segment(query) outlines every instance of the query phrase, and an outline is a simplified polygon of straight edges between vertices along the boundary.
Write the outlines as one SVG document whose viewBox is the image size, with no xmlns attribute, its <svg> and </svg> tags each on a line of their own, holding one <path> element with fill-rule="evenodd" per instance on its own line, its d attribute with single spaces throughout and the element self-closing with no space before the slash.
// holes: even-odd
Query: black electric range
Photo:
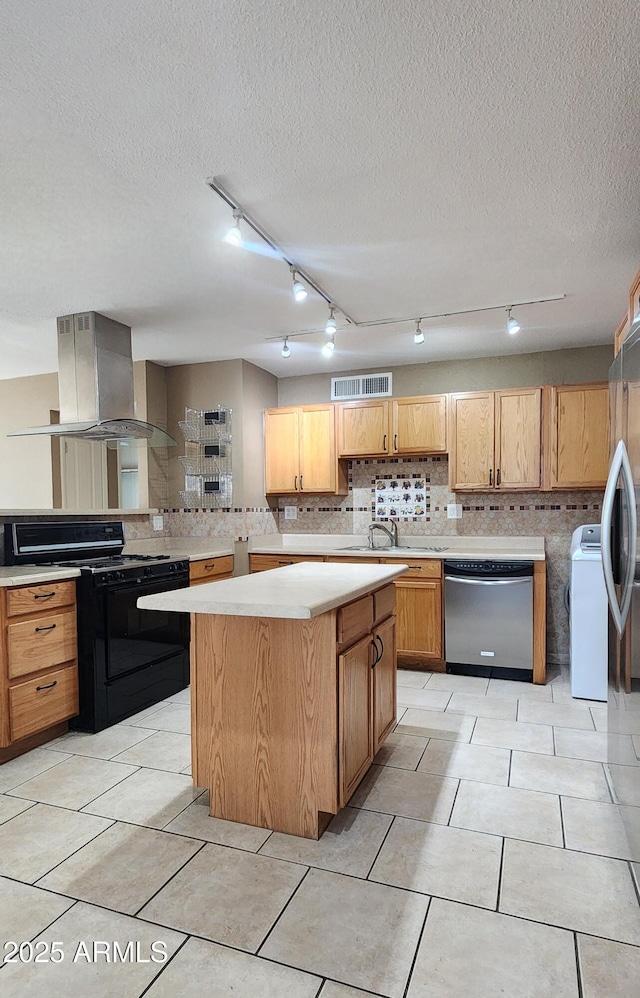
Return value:
<svg viewBox="0 0 640 998">
<path fill-rule="evenodd" d="M 5 523 L 5 564 L 26 564 L 76 568 L 81 571 L 77 583 L 78 657 L 80 713 L 68 723 L 75 729 L 97 732 L 185 688 L 189 682 L 189 615 L 137 608 L 139 596 L 187 587 L 189 583 L 189 562 L 168 555 L 122 554 L 125 539 L 123 522 L 117 521 L 77 521 L 60 523 Z"/>
</svg>

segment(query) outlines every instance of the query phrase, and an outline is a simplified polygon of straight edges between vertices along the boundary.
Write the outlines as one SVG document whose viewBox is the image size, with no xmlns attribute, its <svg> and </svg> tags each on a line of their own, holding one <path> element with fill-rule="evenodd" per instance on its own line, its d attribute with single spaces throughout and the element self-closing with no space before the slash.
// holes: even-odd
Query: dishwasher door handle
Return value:
<svg viewBox="0 0 640 998">
<path fill-rule="evenodd" d="M 459 583 L 464 585 L 481 586 L 505 586 L 520 585 L 532 583 L 533 579 L 531 576 L 522 577 L 510 579 L 496 579 L 492 580 L 476 579 L 467 578 L 455 576 L 445 576 L 445 581 Z"/>
</svg>

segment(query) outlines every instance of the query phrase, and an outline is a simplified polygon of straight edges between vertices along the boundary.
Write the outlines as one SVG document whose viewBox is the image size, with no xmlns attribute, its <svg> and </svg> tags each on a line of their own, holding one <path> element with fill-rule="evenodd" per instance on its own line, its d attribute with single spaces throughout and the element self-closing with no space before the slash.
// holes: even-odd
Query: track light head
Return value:
<svg viewBox="0 0 640 998">
<path fill-rule="evenodd" d="M 291 350 L 288 344 L 288 337 L 283 337 L 283 344 L 281 352 L 283 358 L 290 358 Z"/>
<path fill-rule="evenodd" d="M 336 320 L 334 316 L 335 309 L 333 306 L 329 306 L 329 310 L 330 314 L 326 322 L 325 329 L 326 334 L 330 336 L 334 335 L 337 329 L 337 324 Z"/>
<path fill-rule="evenodd" d="M 293 296 L 296 302 L 304 301 L 308 294 L 306 288 L 298 278 L 295 269 L 291 268 L 293 283 Z"/>
<path fill-rule="evenodd" d="M 234 221 L 233 226 L 229 229 L 224 238 L 224 241 L 234 246 L 242 246 L 243 241 L 242 234 L 240 227 L 240 223 L 242 216 L 238 211 L 234 211 L 233 216 Z"/>
<path fill-rule="evenodd" d="M 424 343 L 425 338 L 424 333 L 421 329 L 421 319 L 416 320 L 416 328 L 414 334 L 414 344 L 420 344 Z"/>
<path fill-rule="evenodd" d="M 512 308 L 510 306 L 507 310 L 507 331 L 510 335 L 514 335 L 519 332 L 521 327 L 517 320 L 513 317 L 511 315 Z"/>
<path fill-rule="evenodd" d="M 330 339 L 326 342 L 322 348 L 322 353 L 324 357 L 328 359 L 331 358 L 335 350 L 335 339 L 333 334 Z"/>
</svg>

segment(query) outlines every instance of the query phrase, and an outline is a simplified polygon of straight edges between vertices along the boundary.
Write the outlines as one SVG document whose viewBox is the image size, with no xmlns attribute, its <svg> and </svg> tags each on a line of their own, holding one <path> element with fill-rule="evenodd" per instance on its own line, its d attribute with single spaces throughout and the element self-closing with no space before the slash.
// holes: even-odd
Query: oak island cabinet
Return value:
<svg viewBox="0 0 640 998">
<path fill-rule="evenodd" d="M 405 571 L 405 565 L 332 565 L 320 563 L 295 564 L 217 583 L 140 598 L 140 607 L 192 613 L 191 672 L 192 754 L 194 784 L 209 788 L 211 816 L 318 839 L 335 813 L 348 802 L 395 723 L 396 710 L 395 580 Z"/>
</svg>

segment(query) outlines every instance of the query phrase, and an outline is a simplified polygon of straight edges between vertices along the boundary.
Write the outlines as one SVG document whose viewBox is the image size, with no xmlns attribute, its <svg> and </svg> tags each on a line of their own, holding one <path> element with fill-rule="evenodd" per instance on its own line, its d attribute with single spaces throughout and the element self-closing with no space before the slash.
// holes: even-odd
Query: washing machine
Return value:
<svg viewBox="0 0 640 998">
<path fill-rule="evenodd" d="M 573 697 L 594 700 L 607 701 L 608 627 L 608 607 L 602 563 L 600 524 L 579 527 L 573 532 L 571 547 L 571 568 L 569 590 L 570 654 L 570 672 L 571 692 Z"/>
</svg>

